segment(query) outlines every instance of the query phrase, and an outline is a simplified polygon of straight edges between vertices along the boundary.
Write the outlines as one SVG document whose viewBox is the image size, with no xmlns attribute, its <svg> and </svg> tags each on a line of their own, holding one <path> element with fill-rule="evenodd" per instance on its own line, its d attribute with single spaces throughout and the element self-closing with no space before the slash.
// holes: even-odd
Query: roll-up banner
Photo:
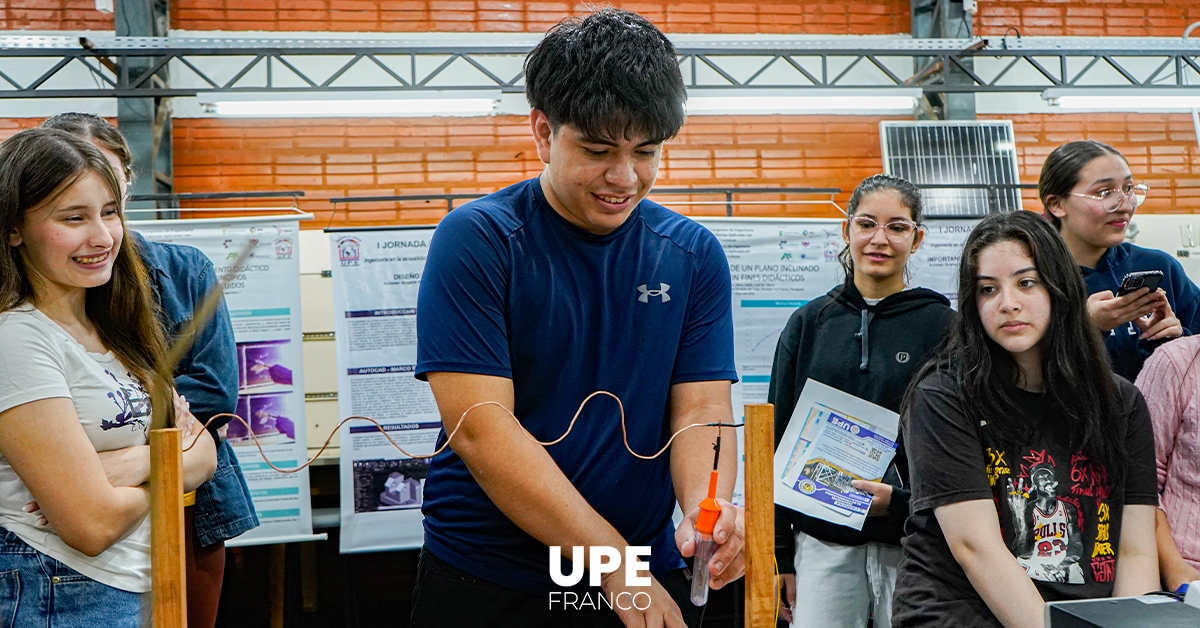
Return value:
<svg viewBox="0 0 1200 628">
<path fill-rule="evenodd" d="M 417 292 L 433 227 L 329 230 L 334 284 L 340 417 L 363 415 L 384 423 L 387 434 L 412 454 L 431 453 L 441 424 L 429 386 L 412 377 L 416 359 L 415 313 Z M 741 381 L 733 387 L 734 417 L 740 422 L 744 403 L 766 403 L 775 347 L 780 334 L 794 310 L 841 284 L 845 277 L 837 256 L 844 246 L 839 219 L 696 218 L 696 220 L 715 234 L 727 254 L 732 280 L 736 365 Z M 402 456 L 370 422 L 354 421 L 341 428 L 342 552 L 369 551 L 420 547 L 422 540 L 420 497 L 428 462 Z M 957 265 L 963 242 L 976 220 L 927 220 L 925 243 L 909 261 L 911 284 L 939 291 L 955 302 Z M 739 474 L 734 500 L 741 504 L 743 473 Z"/>
<path fill-rule="evenodd" d="M 131 222 L 130 227 L 151 241 L 192 246 L 203 252 L 213 263 L 219 278 L 232 270 L 232 279 L 225 289 L 225 300 L 231 317 L 238 354 L 239 394 L 236 413 L 250 423 L 250 430 L 235 420 L 229 423 L 227 433 L 249 487 L 261 526 L 225 543 L 230 547 L 315 540 L 326 537 L 312 532 L 308 469 L 292 474 L 280 474 L 267 465 L 251 437 L 251 431 L 262 446 L 264 453 L 277 467 L 295 469 L 307 459 L 306 426 L 304 399 L 300 284 L 297 214 L 282 216 Z M 231 268 L 241 252 L 253 243 L 249 258 L 236 268 Z"/>
<path fill-rule="evenodd" d="M 421 506 L 429 459 L 406 457 L 388 439 L 415 455 L 432 454 L 442 423 L 429 385 L 414 378 L 416 359 L 416 302 L 433 227 L 399 228 L 328 230 L 330 239 L 338 377 L 339 417 L 364 416 L 379 422 L 384 431 L 367 421 L 351 421 L 340 427 L 341 553 L 418 548 L 423 541 Z"/>
</svg>

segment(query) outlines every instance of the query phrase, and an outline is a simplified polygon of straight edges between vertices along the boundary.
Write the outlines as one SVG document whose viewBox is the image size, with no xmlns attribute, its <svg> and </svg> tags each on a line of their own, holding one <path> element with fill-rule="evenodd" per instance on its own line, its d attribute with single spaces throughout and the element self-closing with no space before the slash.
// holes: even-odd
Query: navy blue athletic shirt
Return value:
<svg viewBox="0 0 1200 628">
<path fill-rule="evenodd" d="M 696 222 L 644 199 L 620 228 L 607 235 L 593 235 L 565 221 L 547 202 L 536 178 L 510 187 L 456 209 L 441 221 L 433 237 L 418 297 L 418 378 L 430 372 L 466 372 L 513 379 L 516 415 L 535 437 L 546 442 L 563 434 L 583 398 L 597 390 L 611 391 L 624 402 L 630 446 L 641 455 L 656 452 L 670 437 L 668 394 L 673 383 L 735 379 L 730 275 L 725 255 L 716 238 Z M 657 576 L 684 565 L 674 543 L 672 517 L 674 498 L 667 453 L 652 462 L 636 459 L 625 450 L 616 402 L 603 396 L 590 402 L 569 437 L 546 450 L 588 503 L 633 545 L 651 546 L 651 571 Z M 537 595 L 557 588 L 549 578 L 547 547 L 517 527 L 492 503 L 457 455 L 449 448 L 432 460 L 424 491 L 425 547 L 439 558 L 484 580 Z"/>
</svg>

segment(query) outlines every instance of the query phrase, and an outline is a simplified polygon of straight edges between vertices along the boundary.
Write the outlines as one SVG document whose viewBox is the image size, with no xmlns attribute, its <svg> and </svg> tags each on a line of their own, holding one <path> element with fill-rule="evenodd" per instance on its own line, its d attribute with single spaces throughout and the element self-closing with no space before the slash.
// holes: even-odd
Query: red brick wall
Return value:
<svg viewBox="0 0 1200 628">
<path fill-rule="evenodd" d="M 639 12 L 666 31 L 680 33 L 745 33 L 892 34 L 910 32 L 909 0 L 848 0 L 808 3 L 791 0 L 619 0 L 604 2 L 501 0 L 177 0 L 172 3 L 172 28 L 204 30 L 419 32 L 430 31 L 509 32 L 543 32 L 569 14 L 588 12 L 589 7 L 611 5 Z"/>
<path fill-rule="evenodd" d="M 462 118 L 450 125 L 435 119 L 342 119 L 321 121 L 196 119 L 175 121 L 175 182 L 177 191 L 300 189 L 308 193 L 299 205 L 319 218 L 306 227 L 389 222 L 430 223 L 444 215 L 444 205 L 436 202 L 352 204 L 335 212 L 330 197 L 473 192 L 487 192 L 536 175 L 541 170 L 524 117 Z M 678 137 L 666 146 L 658 186 L 839 187 L 845 191 L 836 198 L 842 204 L 860 179 L 882 170 L 877 117 L 839 116 L 709 116 L 691 118 Z M 1056 145 L 1075 139 L 1096 139 L 1114 145 L 1129 159 L 1134 176 L 1152 187 L 1144 212 L 1200 213 L 1200 158 L 1187 114 L 1040 114 L 985 117 L 1014 120 L 1022 181 L 1035 184 L 1043 160 Z M 748 205 L 738 205 L 736 215 L 771 216 L 837 216 L 831 205 Z M 722 214 L 723 205 L 674 205 L 676 209 L 688 214 Z M 1028 191 L 1026 208 L 1039 209 L 1035 193 Z M 779 200 L 777 196 L 740 196 L 738 200 Z M 670 200 L 720 200 L 700 196 Z"/>
<path fill-rule="evenodd" d="M 436 119 L 342 119 L 325 121 L 177 119 L 174 129 L 176 191 L 300 189 L 308 193 L 299 206 L 318 215 L 318 220 L 308 226 L 370 222 L 430 223 L 444 215 L 445 205 L 437 202 L 353 204 L 350 211 L 335 211 L 329 197 L 441 193 L 488 192 L 537 175 L 543 167 L 534 150 L 526 117 L 459 118 L 452 125 Z M 877 117 L 817 116 L 797 119 L 783 116 L 694 117 L 666 149 L 657 185 L 662 186 L 844 187 L 848 192 L 858 180 L 881 170 Z M 740 205 L 740 215 L 837 215 L 832 205 Z M 676 206 L 685 213 L 724 214 L 724 206 Z M 738 200 L 779 200 L 778 196 L 757 196 Z M 696 197 L 687 200 L 715 201 L 721 197 Z"/>
<path fill-rule="evenodd" d="M 1200 213 L 1200 156 L 1190 114 L 1169 114 L 1090 113 L 1086 114 L 1036 114 L 1008 116 L 995 115 L 979 116 L 980 119 L 1009 119 L 1013 121 L 1022 183 L 1036 183 L 1043 163 L 1047 155 L 1060 144 L 1077 139 L 1092 139 L 1112 145 L 1126 157 L 1135 180 L 1147 183 L 1152 190 L 1141 211 L 1149 213 Z M 1028 190 L 1024 192 L 1026 209 L 1042 209 L 1035 191 Z"/>
<path fill-rule="evenodd" d="M 354 205 L 354 210 L 336 212 L 326 199 L 336 196 L 489 191 L 536 174 L 542 168 L 534 155 L 526 121 L 518 116 L 474 119 L 256 120 L 179 119 L 175 123 L 176 190 L 182 191 L 302 189 L 310 194 L 300 205 L 320 215 L 313 228 L 332 222 L 431 222 L 445 211 L 434 203 Z M 695 117 L 665 152 L 659 186 L 725 185 L 839 187 L 848 191 L 863 177 L 881 170 L 877 118 L 825 116 Z M 584 12 L 584 3 L 500 0 L 178 0 L 171 4 L 175 29 L 379 31 L 542 31 L 569 12 Z M 1200 159 L 1187 115 L 1076 114 L 1014 116 L 1024 181 L 1034 182 L 1044 156 L 1061 142 L 1085 136 L 1112 143 L 1128 157 L 1135 175 L 1153 186 L 1145 211 L 1200 212 Z M 857 33 L 896 33 L 910 30 L 907 0 L 813 4 L 784 0 L 619 1 L 612 4 L 641 12 L 669 32 Z M 1027 0 L 981 0 L 975 26 L 980 34 L 997 35 L 1012 24 L 1028 35 L 1179 36 L 1187 23 L 1200 19 L 1200 4 L 1194 0 L 1112 0 L 1104 3 Z M 93 0 L 0 0 L 0 29 L 111 29 L 112 17 L 93 11 Z M 833 215 L 826 205 L 743 205 L 737 211 L 747 215 Z M 0 139 L 39 121 L 0 119 Z M 722 206 L 675 206 L 690 213 L 721 213 Z M 1030 192 L 1027 207 L 1038 207 Z"/>
<path fill-rule="evenodd" d="M 1200 20 L 1200 3 L 1195 0 L 1135 0 L 1075 1 L 1061 2 L 1050 0 L 979 0 L 974 23 L 975 34 L 1001 36 L 1009 26 L 1016 27 L 1023 36 L 1085 36 L 1180 37 L 1188 24 Z"/>
<path fill-rule="evenodd" d="M 596 3 L 512 0 L 177 0 L 172 3 L 172 28 L 195 30 L 336 31 L 394 32 L 453 31 L 542 32 L 569 12 L 581 12 Z M 616 0 L 607 4 L 641 12 L 669 33 L 710 33 L 894 34 L 910 32 L 909 2 L 902 0 L 799 2 L 795 0 L 694 0 L 687 2 L 668 0 Z M 1148 36 L 1179 37 L 1187 25 L 1200 19 L 1200 4 L 1192 0 L 1108 0 L 1104 1 L 980 0 L 973 27 L 978 34 L 995 36 L 1014 26 L 1027 36 Z M 95 12 L 93 0 L 0 0 L 0 30 L 112 30 L 112 15 Z"/>
<path fill-rule="evenodd" d="M 114 30 L 113 15 L 95 11 L 95 0 L 0 0 L 0 30 Z"/>
<path fill-rule="evenodd" d="M 42 118 L 22 118 L 8 119 L 0 118 L 0 142 L 14 134 L 22 130 L 40 125 L 43 120 Z"/>
</svg>

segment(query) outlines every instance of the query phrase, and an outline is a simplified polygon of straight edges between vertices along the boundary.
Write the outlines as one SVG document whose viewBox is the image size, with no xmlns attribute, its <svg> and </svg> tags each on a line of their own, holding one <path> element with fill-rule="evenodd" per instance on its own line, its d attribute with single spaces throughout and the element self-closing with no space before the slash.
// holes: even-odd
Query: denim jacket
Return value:
<svg viewBox="0 0 1200 628">
<path fill-rule="evenodd" d="M 237 351 L 228 310 L 223 300 L 208 324 L 198 332 L 191 348 L 175 369 L 175 385 L 180 395 L 186 397 L 192 413 L 203 422 L 217 413 L 235 413 L 238 395 Z M 207 292 L 219 282 L 213 264 L 204 254 L 194 247 L 146 241 L 140 234 L 132 233 L 150 278 L 151 286 L 159 305 L 160 322 L 169 338 L 174 339 L 184 329 Z M 219 420 L 208 426 L 217 443 L 217 466 L 213 477 L 196 490 L 194 526 L 201 545 L 206 546 L 237 536 L 260 525 L 248 489 L 231 445 L 218 437 L 215 431 L 229 420 Z"/>
</svg>

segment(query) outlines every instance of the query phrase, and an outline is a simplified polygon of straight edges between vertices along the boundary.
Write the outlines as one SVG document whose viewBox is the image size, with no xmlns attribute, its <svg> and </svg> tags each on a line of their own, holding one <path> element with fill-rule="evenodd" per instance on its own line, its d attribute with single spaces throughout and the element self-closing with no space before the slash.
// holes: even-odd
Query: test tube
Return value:
<svg viewBox="0 0 1200 628">
<path fill-rule="evenodd" d="M 702 606 L 706 604 L 709 590 L 709 570 L 708 565 L 715 551 L 717 545 L 711 535 L 698 531 L 695 538 L 695 546 L 692 581 L 690 596 L 692 603 L 697 606 Z"/>
</svg>

